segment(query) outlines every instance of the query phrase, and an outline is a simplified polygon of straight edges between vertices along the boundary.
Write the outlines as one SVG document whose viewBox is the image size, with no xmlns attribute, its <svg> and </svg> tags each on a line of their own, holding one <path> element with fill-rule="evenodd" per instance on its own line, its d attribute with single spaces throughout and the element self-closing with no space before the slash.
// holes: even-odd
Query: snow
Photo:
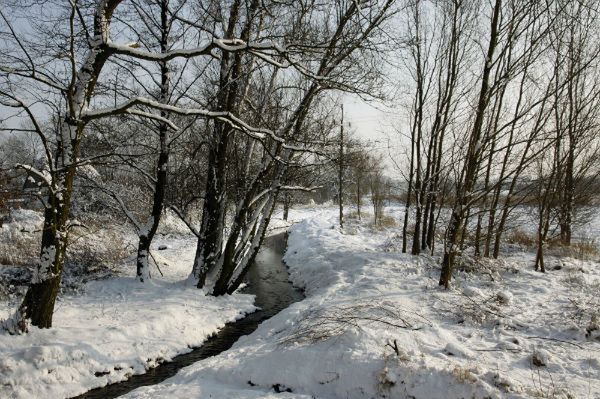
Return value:
<svg viewBox="0 0 600 399">
<path fill-rule="evenodd" d="M 502 291 L 497 293 L 497 300 L 503 304 L 510 304 L 513 298 L 513 296 L 510 292 L 506 291 Z"/>
<path fill-rule="evenodd" d="M 374 229 L 366 219 L 362 224 L 350 219 L 346 220 L 347 227 L 342 231 L 337 227 L 337 209 L 315 207 L 290 211 L 290 218 L 297 222 L 291 229 L 285 258 L 293 283 L 305 289 L 306 297 L 260 325 L 254 333 L 239 340 L 229 351 L 191 365 L 161 384 L 136 390 L 125 396 L 131 398 L 179 397 L 196 398 L 419 398 L 520 398 L 543 397 L 572 398 L 600 398 L 600 343 L 587 329 L 598 308 L 594 301 L 600 287 L 600 271 L 596 262 L 564 259 L 564 269 L 543 274 L 531 271 L 533 254 L 524 252 L 515 253 L 494 264 L 495 271 L 487 273 L 456 272 L 451 291 L 438 288 L 439 259 L 427 256 L 415 257 L 399 253 L 389 242 L 395 240 L 396 229 Z M 388 214 L 400 215 L 399 209 L 387 209 Z"/>
<path fill-rule="evenodd" d="M 41 229 L 43 225 L 43 215 L 39 212 L 33 210 L 25 209 L 20 209 L 11 209 L 8 217 L 6 226 L 2 228 L 9 229 L 16 231 L 26 231 L 30 232 Z"/>
<path fill-rule="evenodd" d="M 194 398 L 350 398 L 522 398 L 543 397 L 600 399 L 600 339 L 599 316 L 600 269 L 596 261 L 548 256 L 549 273 L 542 274 L 532 270 L 534 253 L 513 249 L 497 261 L 485 261 L 469 272 L 457 270 L 450 291 L 438 288 L 439 257 L 426 255 L 415 257 L 400 253 L 399 227 L 374 228 L 368 215 L 360 222 L 348 216 L 341 232 L 337 224 L 337 208 L 330 205 L 290 209 L 290 223 L 274 216 L 270 229 L 290 228 L 286 259 L 293 284 L 305 289 L 306 299 L 294 304 L 263 323 L 251 335 L 243 337 L 229 350 L 184 368 L 177 375 L 157 385 L 140 388 L 125 396 L 131 398 L 181 397 Z M 185 228 L 173 219 L 164 228 L 173 234 L 156 240 L 152 252 L 165 275 L 141 286 L 132 275 L 89 283 L 83 295 L 60 295 L 55 316 L 55 328 L 18 336 L 0 335 L 0 397 L 66 397 L 125 378 L 199 345 L 222 325 L 253 309 L 251 296 L 237 294 L 219 298 L 205 297 L 200 291 L 184 284 L 194 257 L 196 239 L 177 233 Z M 402 207 L 386 207 L 386 215 L 402 221 Z M 0 301 L 0 319 L 12 310 Z M 33 215 L 22 215 L 22 220 L 34 220 Z M 596 232 L 596 225 L 583 228 Z"/>
<path fill-rule="evenodd" d="M 126 379 L 129 375 L 142 373 L 161 362 L 199 346 L 226 323 L 240 318 L 246 313 L 254 310 L 253 296 L 240 294 L 215 298 L 194 287 L 184 285 L 192 264 L 195 248 L 195 238 L 158 238 L 152 248 L 167 246 L 165 250 L 153 253 L 165 277 L 153 272 L 153 279 L 143 285 L 134 278 L 135 268 L 133 262 L 126 267 L 131 272 L 127 275 L 88 283 L 81 295 L 60 295 L 56 307 L 52 329 L 43 330 L 32 327 L 28 334 L 17 336 L 0 333 L 0 398 L 30 398 L 37 397 L 60 398 L 73 396 L 94 388 Z M 14 303 L 0 301 L 0 319 L 7 318 L 14 310 Z M 18 219 L 32 219 L 32 215 L 14 215 Z"/>
<path fill-rule="evenodd" d="M 54 276 L 50 269 L 53 263 L 56 256 L 56 247 L 53 245 L 51 245 L 42 249 L 38 267 L 33 269 L 32 283 L 40 283 L 53 277 Z"/>
</svg>

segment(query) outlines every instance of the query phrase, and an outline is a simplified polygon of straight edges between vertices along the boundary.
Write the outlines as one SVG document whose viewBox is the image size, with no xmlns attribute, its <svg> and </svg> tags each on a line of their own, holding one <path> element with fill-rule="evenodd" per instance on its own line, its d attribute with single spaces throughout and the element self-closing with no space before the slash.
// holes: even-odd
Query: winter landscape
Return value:
<svg viewBox="0 0 600 399">
<path fill-rule="evenodd" d="M 0 398 L 257 398 L 381 399 L 600 398 L 600 4 L 592 0 L 73 0 L 0 0 Z"/>
</svg>

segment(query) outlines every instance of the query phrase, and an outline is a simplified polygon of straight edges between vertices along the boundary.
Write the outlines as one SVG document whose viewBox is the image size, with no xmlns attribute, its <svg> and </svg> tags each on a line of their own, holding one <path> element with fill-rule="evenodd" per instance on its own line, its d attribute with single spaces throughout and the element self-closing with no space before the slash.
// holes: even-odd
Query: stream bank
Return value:
<svg viewBox="0 0 600 399">
<path fill-rule="evenodd" d="M 286 232 L 267 236 L 254 264 L 249 269 L 246 279 L 248 284 L 242 291 L 248 293 L 256 295 L 255 302 L 258 310 L 235 322 L 229 323 L 215 335 L 206 340 L 203 345 L 187 353 L 174 357 L 171 362 L 166 362 L 142 374 L 131 376 L 128 380 L 94 389 L 72 399 L 102 399 L 115 398 L 140 387 L 157 384 L 175 375 L 179 370 L 196 362 L 216 355 L 227 350 L 242 336 L 252 333 L 260 323 L 270 318 L 293 303 L 303 299 L 304 295 L 290 283 L 287 269 L 282 259 L 286 249 Z"/>
</svg>

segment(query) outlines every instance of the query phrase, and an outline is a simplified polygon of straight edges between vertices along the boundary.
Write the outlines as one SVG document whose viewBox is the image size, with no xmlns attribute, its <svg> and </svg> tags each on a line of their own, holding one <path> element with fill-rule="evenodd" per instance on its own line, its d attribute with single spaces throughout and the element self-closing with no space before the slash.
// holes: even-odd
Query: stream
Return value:
<svg viewBox="0 0 600 399">
<path fill-rule="evenodd" d="M 196 362 L 216 355 L 227 350 L 242 336 L 252 333 L 260 323 L 273 316 L 293 303 L 302 300 L 304 297 L 301 291 L 293 287 L 289 280 L 288 270 L 282 260 L 286 247 L 286 232 L 266 237 L 254 264 L 250 268 L 246 277 L 248 284 L 242 292 L 256 295 L 255 303 L 260 309 L 235 322 L 229 323 L 215 335 L 207 339 L 201 347 L 195 348 L 190 352 L 176 356 L 170 362 L 166 362 L 142 374 L 131 376 L 128 380 L 94 389 L 74 398 L 78 399 L 97 399 L 115 398 L 125 394 L 139 387 L 157 384 L 174 375 L 181 369 Z"/>
</svg>

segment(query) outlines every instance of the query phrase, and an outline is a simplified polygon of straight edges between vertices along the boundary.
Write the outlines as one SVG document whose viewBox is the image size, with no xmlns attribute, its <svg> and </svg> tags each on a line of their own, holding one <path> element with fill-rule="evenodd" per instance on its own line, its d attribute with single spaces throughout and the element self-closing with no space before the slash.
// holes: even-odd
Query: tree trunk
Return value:
<svg viewBox="0 0 600 399">
<path fill-rule="evenodd" d="M 26 320 L 30 319 L 32 324 L 40 328 L 51 328 L 53 312 L 60 285 L 68 241 L 68 224 L 76 167 L 74 161 L 78 159 L 80 152 L 80 144 L 85 124 L 81 119 L 81 113 L 86 110 L 94 90 L 99 75 L 109 55 L 104 46 L 109 39 L 109 27 L 113 11 L 120 4 L 120 0 L 102 1 L 102 6 L 96 9 L 94 17 L 94 36 L 83 63 L 78 71 L 72 71 L 75 76 L 67 96 L 68 112 L 57 136 L 55 163 L 56 169 L 63 169 L 53 173 L 49 196 L 46 206 L 42 236 L 40 258 L 33 275 L 31 283 L 17 312 L 13 318 L 19 331 L 25 331 Z"/>
<path fill-rule="evenodd" d="M 168 179 L 169 147 L 169 127 L 166 122 L 161 122 L 159 126 L 159 134 L 160 146 L 156 174 L 156 179 L 153 197 L 153 203 L 150 217 L 140 233 L 137 256 L 137 277 L 142 282 L 150 277 L 149 264 L 150 247 L 159 225 L 164 206 Z M 167 62 L 160 62 L 161 75 L 160 100 L 162 104 L 169 104 L 170 82 L 170 69 Z M 166 53 L 168 50 L 169 31 L 168 10 L 167 2 L 164 0 L 161 3 L 161 53 Z M 161 110 L 161 117 L 166 119 L 169 116 L 167 112 Z"/>
<path fill-rule="evenodd" d="M 197 280 L 198 289 L 204 287 L 207 275 L 215 266 L 214 261 L 218 258 L 221 248 L 226 207 L 225 206 L 225 164 L 228 138 L 225 133 L 223 123 L 215 122 L 213 137 L 217 139 L 216 145 L 211 148 L 208 162 L 209 166 L 207 178 L 200 233 L 197 246 L 193 269 L 194 276 Z"/>
<path fill-rule="evenodd" d="M 416 163 L 414 168 L 415 184 L 415 226 L 411 254 L 416 255 L 420 254 L 421 248 L 420 237 L 421 239 L 421 228 L 423 209 L 423 185 L 421 173 L 422 167 L 421 147 L 423 123 L 423 109 L 425 105 L 425 74 L 421 51 L 421 34 L 420 25 L 421 21 L 420 16 L 420 1 L 416 1 L 414 8 L 415 41 L 416 41 L 414 60 L 416 64 L 416 71 L 417 89 L 415 101 L 415 121 L 414 128 L 416 128 L 416 134 L 412 134 L 412 137 L 415 141 L 415 151 Z"/>
<path fill-rule="evenodd" d="M 448 231 L 449 241 L 446 246 L 439 284 L 448 289 L 456 255 L 456 247 L 460 238 L 460 230 L 464 222 L 464 206 L 470 207 L 472 191 L 475 187 L 476 180 L 480 158 L 479 153 L 482 147 L 481 134 L 485 112 L 489 102 L 489 85 L 490 75 L 493 65 L 493 59 L 498 39 L 499 17 L 502 5 L 502 0 L 496 0 L 493 9 L 491 24 L 490 40 L 482 76 L 478 104 L 464 167 L 464 179 L 457 192 L 457 204 L 454 206 Z"/>
<path fill-rule="evenodd" d="M 415 127 L 413 123 L 413 128 L 411 131 L 411 144 L 410 167 L 408 179 L 408 187 L 406 200 L 405 207 L 405 211 L 403 225 L 402 252 L 403 253 L 407 253 L 408 233 L 408 224 L 412 193 L 413 189 L 414 167 L 415 143 Z M 416 124 L 416 118 L 415 121 Z"/>
<path fill-rule="evenodd" d="M 30 319 L 32 324 L 40 328 L 51 328 L 55 302 L 58 294 L 63 269 L 67 243 L 66 238 L 62 238 L 58 231 L 64 231 L 65 226 L 55 220 L 52 209 L 48 208 L 45 212 L 44 228 L 42 236 L 42 244 L 39 263 L 36 268 L 32 282 L 27 291 L 23 301 L 19 309 L 20 316 L 24 319 Z"/>
<path fill-rule="evenodd" d="M 415 207 L 416 212 L 415 219 L 415 226 L 411 254 L 416 255 L 420 254 L 421 247 L 420 243 L 421 227 L 422 212 L 422 208 L 418 202 Z M 417 191 L 418 194 L 418 190 Z"/>
<path fill-rule="evenodd" d="M 208 169 L 201 227 L 193 268 L 193 275 L 197 280 L 197 288 L 203 288 L 206 281 L 207 274 L 216 267 L 215 262 L 220 256 L 222 250 L 223 232 L 227 206 L 226 195 L 227 153 L 230 136 L 232 129 L 229 124 L 215 120 L 208 162 Z M 225 51 L 221 54 L 218 102 L 217 107 L 219 111 L 234 111 L 239 105 L 237 101 L 241 82 L 240 78 L 242 67 L 242 54 L 238 52 L 232 55 L 229 51 Z M 234 37 L 240 14 L 241 0 L 234 0 L 230 7 L 229 18 L 225 38 L 230 39 Z M 242 40 L 248 40 L 251 16 L 251 11 L 241 36 Z M 251 7 L 256 7 L 256 0 L 253 0 Z"/>
<path fill-rule="evenodd" d="M 344 219 L 343 210 L 343 187 L 344 181 L 343 177 L 344 173 L 344 149 L 343 151 L 344 143 L 344 110 L 342 104 L 341 109 L 340 137 L 339 150 L 338 181 L 339 189 L 338 193 L 339 207 L 339 222 L 340 228 L 343 228 Z"/>
<path fill-rule="evenodd" d="M 472 209 L 468 208 L 466 214 L 462 223 L 462 230 L 460 234 L 459 247 L 461 251 L 464 250 L 465 246 L 465 242 L 468 232 L 468 228 L 469 222 L 471 215 L 471 210 Z"/>
<path fill-rule="evenodd" d="M 284 204 L 283 216 L 283 220 L 287 221 L 288 220 L 289 210 L 290 201 L 290 197 L 288 192 L 287 191 L 284 195 L 284 199 L 283 206 Z"/>
<path fill-rule="evenodd" d="M 535 261 L 535 270 L 538 271 L 545 272 L 544 257 L 543 249 L 544 243 L 544 239 L 543 234 L 541 230 L 541 225 L 539 230 L 538 228 L 538 242 Z"/>
<path fill-rule="evenodd" d="M 456 257 L 458 253 L 461 232 L 462 228 L 461 224 L 462 216 L 460 211 L 453 211 L 446 239 L 442 264 L 442 269 L 440 277 L 439 284 L 443 286 L 447 289 L 449 288 Z"/>
<path fill-rule="evenodd" d="M 565 173 L 565 181 L 563 201 L 562 204 L 560 230 L 562 244 L 569 246 L 571 245 L 572 227 L 572 221 L 574 197 L 575 190 L 574 177 L 575 149 L 575 139 L 573 134 L 569 134 L 570 138 L 568 151 L 567 162 Z"/>
<path fill-rule="evenodd" d="M 357 179 L 356 186 L 357 190 L 356 191 L 356 195 L 357 213 L 358 219 L 361 220 L 361 180 L 359 176 Z"/>
<path fill-rule="evenodd" d="M 17 322 L 23 326 L 24 320 L 30 319 L 33 326 L 41 328 L 51 328 L 55 302 L 59 291 L 68 241 L 68 223 L 71 199 L 75 174 L 75 166 L 71 164 L 64 175 L 56 177 L 58 181 L 62 181 L 62 190 L 56 195 L 50 193 L 44 215 L 44 221 L 41 244 L 40 257 L 33 274 L 31 283 L 19 308 Z M 74 145 L 74 150 L 78 150 L 78 145 Z"/>
</svg>

